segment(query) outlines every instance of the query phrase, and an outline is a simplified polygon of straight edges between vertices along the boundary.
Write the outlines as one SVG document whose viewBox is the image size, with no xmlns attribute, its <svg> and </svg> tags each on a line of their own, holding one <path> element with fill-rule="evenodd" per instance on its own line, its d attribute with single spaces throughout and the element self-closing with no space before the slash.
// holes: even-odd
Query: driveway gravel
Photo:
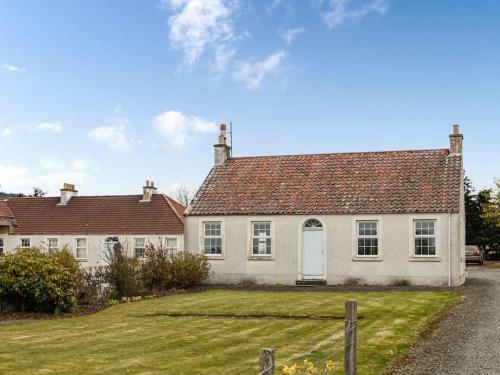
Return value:
<svg viewBox="0 0 500 375">
<path fill-rule="evenodd" d="M 392 374 L 415 374 L 464 375 L 468 374 L 481 375 L 500 374 L 500 269 L 490 269 L 470 268 L 468 272 L 468 280 L 460 290 L 464 293 L 463 303 L 454 308 L 449 317 L 441 322 L 433 333 L 410 351 L 409 363 L 393 371 Z"/>
</svg>

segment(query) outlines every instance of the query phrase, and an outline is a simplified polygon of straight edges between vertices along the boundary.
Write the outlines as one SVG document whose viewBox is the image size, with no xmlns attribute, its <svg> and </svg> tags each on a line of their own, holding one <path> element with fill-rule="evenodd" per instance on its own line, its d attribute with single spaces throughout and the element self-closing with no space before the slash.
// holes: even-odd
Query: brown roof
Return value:
<svg viewBox="0 0 500 375">
<path fill-rule="evenodd" d="M 7 204 L 6 200 L 0 200 L 0 217 L 4 217 L 11 218 L 13 217 L 12 213 L 8 205 Z"/>
<path fill-rule="evenodd" d="M 183 216 L 179 215 L 180 205 L 172 199 L 161 194 L 153 195 L 151 202 L 141 202 L 142 195 L 102 196 L 79 196 L 71 198 L 66 206 L 59 206 L 59 197 L 41 198 L 7 198 L 7 203 L 15 217 L 18 225 L 12 228 L 14 234 L 117 234 L 183 234 Z"/>
<path fill-rule="evenodd" d="M 238 157 L 229 159 L 225 164 L 213 168 L 200 189 L 188 211 L 189 215 L 337 214 L 378 213 L 459 212 L 460 184 L 462 163 L 461 156 L 450 156 L 448 149 L 431 150 L 374 152 L 254 157 Z"/>
</svg>

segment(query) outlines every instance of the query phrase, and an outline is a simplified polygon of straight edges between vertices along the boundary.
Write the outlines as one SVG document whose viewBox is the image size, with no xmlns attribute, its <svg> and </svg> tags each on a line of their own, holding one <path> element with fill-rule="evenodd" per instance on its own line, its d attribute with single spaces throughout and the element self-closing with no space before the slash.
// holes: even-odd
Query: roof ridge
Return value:
<svg viewBox="0 0 500 375">
<path fill-rule="evenodd" d="M 240 156 L 231 157 L 231 158 L 227 160 L 238 159 L 266 158 L 292 157 L 311 156 L 318 156 L 341 155 L 364 154 L 372 154 L 395 153 L 401 153 L 408 152 L 412 153 L 423 152 L 449 152 L 449 149 L 445 148 L 439 148 L 437 149 L 422 149 L 400 150 L 390 150 L 368 151 L 357 151 L 339 152 L 311 153 L 293 154 L 271 155 Z"/>
<path fill-rule="evenodd" d="M 140 197 L 143 195 L 141 194 L 121 194 L 116 195 L 77 195 L 71 198 L 71 199 L 78 198 L 108 198 L 129 197 Z M 23 197 L 11 197 L 4 199 L 7 201 L 14 199 L 35 199 L 39 200 L 48 199 L 58 199 L 61 197 L 57 196 L 35 197 L 29 196 L 25 196 Z"/>
</svg>

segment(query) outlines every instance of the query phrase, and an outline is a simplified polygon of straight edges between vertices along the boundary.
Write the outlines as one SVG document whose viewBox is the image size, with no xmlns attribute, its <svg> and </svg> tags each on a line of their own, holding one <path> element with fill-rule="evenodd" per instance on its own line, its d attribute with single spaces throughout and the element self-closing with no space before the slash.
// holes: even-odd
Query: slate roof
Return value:
<svg viewBox="0 0 500 375">
<path fill-rule="evenodd" d="M 450 155 L 448 149 L 374 152 L 252 157 L 233 157 L 222 165 L 214 167 L 204 182 L 187 211 L 187 215 L 263 215 L 404 213 L 422 213 L 455 212 L 459 211 L 462 161 L 461 156 Z"/>
<path fill-rule="evenodd" d="M 84 235 L 100 234 L 104 235 L 123 234 L 183 234 L 183 215 L 184 207 L 166 195 L 155 194 L 150 202 L 141 202 L 142 195 L 96 196 L 80 196 L 72 197 L 66 206 L 59 206 L 59 197 L 39 198 L 7 198 L 6 203 L 16 220 L 17 226 L 12 226 L 12 233 L 25 235 L 32 234 L 48 234 L 59 235 L 70 234 Z"/>
</svg>

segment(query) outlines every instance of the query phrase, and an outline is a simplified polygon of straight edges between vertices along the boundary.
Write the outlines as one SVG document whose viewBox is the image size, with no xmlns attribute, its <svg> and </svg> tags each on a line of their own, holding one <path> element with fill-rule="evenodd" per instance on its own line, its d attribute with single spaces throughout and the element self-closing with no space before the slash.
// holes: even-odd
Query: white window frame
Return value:
<svg viewBox="0 0 500 375">
<path fill-rule="evenodd" d="M 413 253 L 413 257 L 418 258 L 436 258 L 438 253 L 438 243 L 437 239 L 438 235 L 438 224 L 437 219 L 421 218 L 417 218 L 412 221 L 412 229 L 413 237 L 412 235 Z M 434 238 L 434 246 L 435 250 L 434 254 L 416 254 L 416 238 Z M 416 223 L 419 221 L 425 221 L 434 223 L 434 235 L 425 234 L 427 235 L 416 235 Z"/>
<path fill-rule="evenodd" d="M 57 242 L 57 246 L 54 248 L 52 249 L 59 249 L 59 244 L 60 240 L 59 237 L 55 237 L 55 236 L 53 237 L 47 237 L 45 238 L 45 242 L 47 246 L 47 250 L 50 254 L 51 249 L 50 245 L 50 241 L 51 239 L 55 239 Z"/>
<path fill-rule="evenodd" d="M 176 252 L 180 250 L 180 240 L 178 236 L 165 236 L 163 241 L 165 250 L 167 251 Z M 168 245 L 168 241 L 170 240 L 175 240 L 176 242 L 176 247 L 174 248 L 169 248 Z"/>
<path fill-rule="evenodd" d="M 19 240 L 19 248 L 22 249 L 28 249 L 32 247 L 32 238 L 30 237 L 20 237 Z M 23 246 L 22 244 L 23 240 L 28 240 L 29 242 L 29 246 Z"/>
<path fill-rule="evenodd" d="M 6 255 L 5 254 L 5 239 L 6 238 L 0 237 L 0 243 L 1 241 L 0 250 L 0 256 Z"/>
<path fill-rule="evenodd" d="M 148 237 L 144 237 L 136 236 L 137 237 L 133 237 L 132 242 L 133 240 L 133 245 L 134 257 L 137 257 L 137 254 L 136 249 L 138 249 L 141 247 L 137 247 L 136 244 L 136 240 L 145 240 L 144 245 L 144 252 L 142 256 L 138 257 L 140 259 L 144 259 L 145 251 L 148 246 L 149 242 L 149 238 Z"/>
<path fill-rule="evenodd" d="M 74 240 L 74 252 L 75 258 L 79 261 L 87 261 L 88 259 L 88 248 L 89 246 L 87 237 L 75 237 Z M 79 248 L 81 249 L 82 247 L 78 247 L 78 240 L 85 240 L 85 257 L 78 257 L 78 250 Z"/>
<path fill-rule="evenodd" d="M 379 224 L 377 220 L 357 220 L 356 223 L 356 257 L 378 257 L 379 251 Z M 359 239 L 376 239 L 377 241 L 377 253 L 375 254 L 359 254 Z M 361 235 L 359 232 L 361 222 L 362 223 L 375 223 L 376 234 L 374 235 L 365 235 L 367 234 Z"/>
<path fill-rule="evenodd" d="M 367 262 L 373 261 L 374 262 L 378 262 L 383 261 L 383 218 L 380 216 L 362 215 L 352 217 L 352 261 Z M 377 234 L 376 238 L 378 239 L 378 255 L 358 255 L 358 223 L 363 221 L 377 222 Z"/>
<path fill-rule="evenodd" d="M 220 218 L 215 217 L 208 220 L 201 220 L 199 227 L 199 246 L 201 253 L 205 255 L 208 259 L 225 259 L 225 224 L 224 220 Z M 221 254 L 209 254 L 205 253 L 205 238 L 220 238 L 218 237 L 205 237 L 205 223 L 220 223 L 221 227 L 221 236 L 220 234 L 221 242 Z"/>
<path fill-rule="evenodd" d="M 274 222 L 271 218 L 261 217 L 256 218 L 250 218 L 248 221 L 248 230 L 247 239 L 248 237 L 247 253 L 249 259 L 275 259 L 275 234 L 274 229 L 275 227 Z M 254 235 L 254 224 L 270 224 L 270 235 L 265 237 L 267 239 L 271 239 L 271 250 L 270 254 L 255 254 L 253 251 L 253 241 L 258 238 L 260 238 Z"/>
</svg>

